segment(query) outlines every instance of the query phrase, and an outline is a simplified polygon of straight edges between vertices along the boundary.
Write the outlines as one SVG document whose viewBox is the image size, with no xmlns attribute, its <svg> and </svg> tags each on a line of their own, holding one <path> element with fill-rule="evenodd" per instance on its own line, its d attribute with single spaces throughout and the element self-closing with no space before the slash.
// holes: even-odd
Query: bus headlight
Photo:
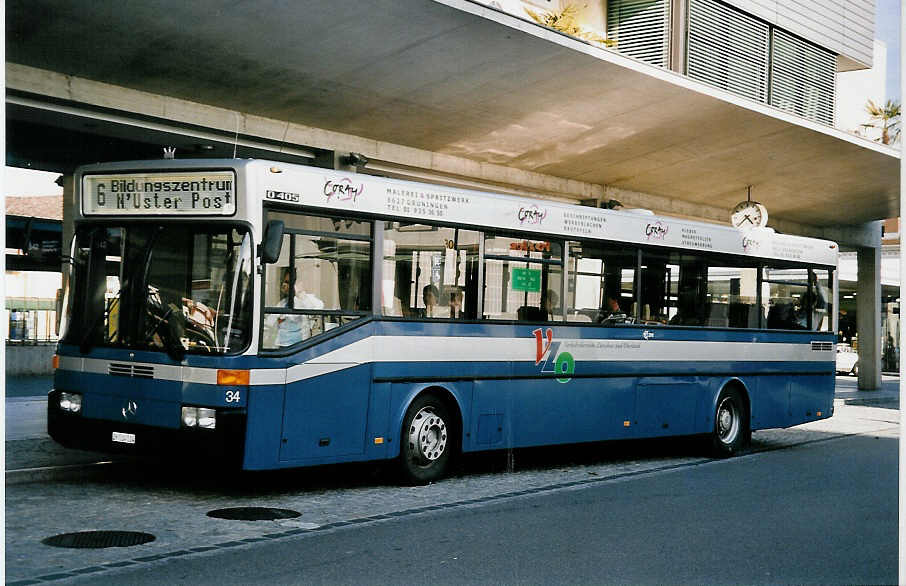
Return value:
<svg viewBox="0 0 906 586">
<path fill-rule="evenodd" d="M 59 408 L 64 411 L 75 413 L 79 413 L 81 411 L 82 401 L 82 394 L 63 392 L 59 396 Z"/>
<path fill-rule="evenodd" d="M 189 428 L 216 429 L 216 410 L 209 408 L 183 406 L 181 412 L 181 421 L 183 426 Z"/>
<path fill-rule="evenodd" d="M 215 429 L 216 425 L 216 412 L 214 409 L 204 408 L 198 408 L 198 427 L 206 429 Z"/>
</svg>

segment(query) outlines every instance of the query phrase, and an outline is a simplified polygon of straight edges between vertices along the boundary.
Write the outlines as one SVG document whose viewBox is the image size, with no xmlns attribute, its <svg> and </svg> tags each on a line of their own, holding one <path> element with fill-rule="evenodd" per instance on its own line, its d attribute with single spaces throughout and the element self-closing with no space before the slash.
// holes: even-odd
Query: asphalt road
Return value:
<svg viewBox="0 0 906 586">
<path fill-rule="evenodd" d="M 471 457 L 461 473 L 430 486 L 407 487 L 374 475 L 371 466 L 339 466 L 237 476 L 220 474 L 200 461 L 170 468 L 132 460 L 109 466 L 90 464 L 109 455 L 66 450 L 45 436 L 42 397 L 7 397 L 5 537 L 6 580 L 11 584 L 67 583 L 81 576 L 92 583 L 401 583 L 405 582 L 598 583 L 876 583 L 896 580 L 896 441 L 898 434 L 898 380 L 885 378 L 883 390 L 858 392 L 852 377 L 838 377 L 834 417 L 791 428 L 756 432 L 751 452 L 738 460 L 714 461 L 702 456 L 696 443 L 677 439 L 643 442 L 614 442 Z M 96 530 L 148 532 L 155 541 L 136 546 L 81 549 L 52 547 L 43 542 L 51 536 Z M 298 511 L 299 518 L 264 521 L 217 520 L 205 514 L 215 509 L 244 506 L 280 507 Z"/>
<path fill-rule="evenodd" d="M 74 583 L 111 584 L 191 583 L 196 584 L 436 584 L 494 583 L 507 584 L 713 584 L 746 583 L 846 584 L 895 583 L 897 578 L 897 441 L 894 435 L 854 435 L 722 461 L 705 462 L 583 486 L 452 509 L 422 513 L 163 561 L 154 564 L 86 576 Z"/>
</svg>

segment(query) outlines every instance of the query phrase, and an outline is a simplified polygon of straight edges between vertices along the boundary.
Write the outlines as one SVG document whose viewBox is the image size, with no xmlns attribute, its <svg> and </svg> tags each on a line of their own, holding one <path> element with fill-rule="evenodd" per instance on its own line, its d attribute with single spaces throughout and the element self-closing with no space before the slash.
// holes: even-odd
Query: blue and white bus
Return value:
<svg viewBox="0 0 906 586">
<path fill-rule="evenodd" d="M 747 231 L 635 211 L 613 211 L 261 160 L 167 160 L 91 165 L 76 171 L 71 272 L 48 409 L 49 434 L 61 444 L 95 449 L 208 454 L 256 470 L 395 458 L 408 481 L 427 482 L 442 476 L 459 454 L 476 451 L 678 435 L 706 434 L 718 455 L 732 455 L 744 447 L 755 429 L 787 427 L 833 415 L 836 244 L 758 229 Z"/>
</svg>

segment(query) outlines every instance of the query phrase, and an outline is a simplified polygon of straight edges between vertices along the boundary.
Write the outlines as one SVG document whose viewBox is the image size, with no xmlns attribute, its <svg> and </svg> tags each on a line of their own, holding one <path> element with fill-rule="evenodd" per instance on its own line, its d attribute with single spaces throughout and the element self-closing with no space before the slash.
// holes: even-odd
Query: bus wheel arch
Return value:
<svg viewBox="0 0 906 586">
<path fill-rule="evenodd" d="M 400 449 L 398 459 L 399 468 L 404 480 L 412 484 L 426 484 L 442 478 L 451 468 L 453 462 L 461 451 L 462 417 L 459 405 L 452 393 L 441 387 L 429 387 L 416 394 L 408 405 L 403 417 L 400 430 Z"/>
<path fill-rule="evenodd" d="M 711 452 L 715 457 L 728 457 L 736 455 L 748 446 L 751 439 L 751 408 L 750 397 L 744 384 L 737 379 L 726 382 L 718 394 L 712 410 L 713 418 L 712 429 L 709 435 Z"/>
</svg>

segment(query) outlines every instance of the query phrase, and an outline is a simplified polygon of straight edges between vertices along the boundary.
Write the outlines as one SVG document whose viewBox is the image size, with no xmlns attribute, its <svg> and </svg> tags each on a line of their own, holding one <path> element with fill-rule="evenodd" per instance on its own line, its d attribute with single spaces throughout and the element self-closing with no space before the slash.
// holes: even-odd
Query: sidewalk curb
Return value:
<svg viewBox="0 0 906 586">
<path fill-rule="evenodd" d="M 12 470 L 7 470 L 5 476 L 6 486 L 11 485 L 50 481 L 69 480 L 92 480 L 100 478 L 114 470 L 122 468 L 130 462 L 120 461 L 102 461 L 96 463 L 42 467 Z"/>
</svg>

